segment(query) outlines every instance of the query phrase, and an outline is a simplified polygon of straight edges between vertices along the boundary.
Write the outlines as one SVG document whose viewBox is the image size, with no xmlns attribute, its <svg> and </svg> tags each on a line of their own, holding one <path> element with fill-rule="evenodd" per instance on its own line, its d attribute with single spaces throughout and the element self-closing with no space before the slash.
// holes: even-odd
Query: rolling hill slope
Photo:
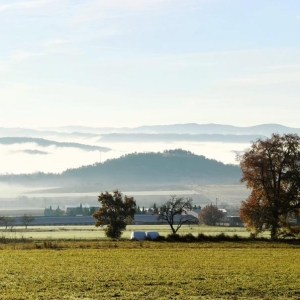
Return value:
<svg viewBox="0 0 300 300">
<path fill-rule="evenodd" d="M 24 184 L 51 186 L 63 186 L 73 184 L 81 185 L 88 184 L 98 184 L 99 186 L 110 187 L 132 186 L 143 185 L 160 185 L 205 184 L 232 184 L 238 183 L 241 176 L 241 172 L 239 167 L 234 165 L 227 165 L 215 160 L 208 159 L 203 156 L 179 149 L 155 153 L 137 153 L 129 154 L 117 159 L 112 159 L 105 162 L 73 169 L 69 169 L 59 174 L 49 174 L 41 173 L 17 175 L 4 175 L 0 176 L 0 181 Z"/>
</svg>

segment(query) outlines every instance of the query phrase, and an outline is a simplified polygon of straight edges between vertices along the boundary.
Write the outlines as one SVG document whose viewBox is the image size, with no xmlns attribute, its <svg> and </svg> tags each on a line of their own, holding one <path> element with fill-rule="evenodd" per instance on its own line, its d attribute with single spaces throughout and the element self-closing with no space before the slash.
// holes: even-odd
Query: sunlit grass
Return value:
<svg viewBox="0 0 300 300">
<path fill-rule="evenodd" d="M 110 299 L 114 298 L 125 299 L 299 299 L 300 271 L 297 263 L 299 254 L 299 250 L 297 246 L 280 243 L 260 242 L 248 242 L 234 243 L 222 242 L 218 243 L 206 242 L 189 244 L 143 241 L 139 242 L 125 241 L 67 241 L 60 240 L 49 242 L 35 241 L 22 244 L 9 245 L 1 250 L 0 263 L 2 268 L 0 274 L 1 299 Z"/>
<path fill-rule="evenodd" d="M 19 238 L 36 239 L 105 239 L 106 237 L 103 228 L 97 228 L 94 226 L 44 226 L 36 227 L 30 225 L 26 231 L 23 227 L 15 227 L 11 233 L 9 230 L 0 229 L 0 233 L 10 236 Z M 190 226 L 185 225 L 177 232 L 180 234 L 185 234 L 190 233 L 196 236 L 200 233 L 208 235 L 216 235 L 223 233 L 230 236 L 235 235 L 248 238 L 249 234 L 245 228 L 241 227 L 229 227 L 207 226 L 200 226 L 196 225 Z M 136 230 L 151 231 L 158 231 L 160 235 L 165 236 L 169 235 L 171 232 L 169 225 L 128 225 L 121 238 L 129 239 L 132 231 Z M 265 236 L 269 235 L 267 232 Z"/>
</svg>

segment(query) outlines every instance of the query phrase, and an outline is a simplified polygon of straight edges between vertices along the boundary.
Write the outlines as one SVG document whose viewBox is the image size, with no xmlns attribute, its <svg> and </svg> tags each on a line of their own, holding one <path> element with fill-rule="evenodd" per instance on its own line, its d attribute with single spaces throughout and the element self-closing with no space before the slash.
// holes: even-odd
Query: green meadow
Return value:
<svg viewBox="0 0 300 300">
<path fill-rule="evenodd" d="M 14 227 L 12 231 L 4 229 L 0 230 L 0 236 L 2 235 L 13 238 L 23 238 L 36 240 L 39 239 L 45 240 L 68 239 L 84 239 L 82 240 L 106 239 L 104 231 L 101 227 L 97 228 L 94 226 L 42 226 L 38 227 L 29 225 L 27 230 L 22 227 Z M 192 225 L 194 226 L 183 225 L 178 232 L 180 234 L 185 234 L 190 233 L 196 236 L 200 233 L 208 235 L 216 235 L 222 233 L 230 236 L 235 235 L 246 237 L 250 235 L 244 227 L 225 227 Z M 136 230 L 149 231 L 158 231 L 161 236 L 166 236 L 172 233 L 168 225 L 128 225 L 121 238 L 129 239 L 132 231 Z"/>
<path fill-rule="evenodd" d="M 0 274 L 1 299 L 111 299 L 115 298 L 122 299 L 300 299 L 300 289 L 299 250 L 297 246 L 287 244 L 263 242 L 229 242 L 211 243 L 207 242 L 199 243 L 174 243 L 142 241 L 61 241 L 54 242 L 39 242 L 11 244 L 2 249 L 0 258 L 2 270 Z"/>
<path fill-rule="evenodd" d="M 90 237 L 86 239 L 69 236 L 63 239 L 59 234 L 71 231 L 76 229 L 68 227 L 64 230 L 55 228 L 29 228 L 27 232 L 3 232 L 0 241 L 0 299 L 112 299 L 300 299 L 300 290 L 299 245 L 285 242 L 273 242 L 266 240 L 254 241 L 210 242 L 180 243 L 176 242 L 136 241 L 129 241 L 126 237 L 132 230 L 155 230 L 154 226 L 129 227 L 125 233 L 125 238 L 117 241 L 102 238 L 103 231 L 90 227 L 80 227 L 76 228 L 79 233 L 93 232 L 98 238 Z M 180 233 L 184 234 L 194 229 L 211 235 L 217 233 L 217 228 L 198 226 L 190 228 L 186 225 Z M 248 234 L 244 228 L 222 228 L 228 234 Z M 42 238 L 24 238 L 26 234 L 32 234 L 38 231 Z M 168 233 L 168 228 L 160 227 L 160 234 Z M 44 238 L 53 233 L 59 233 L 56 238 Z"/>
</svg>

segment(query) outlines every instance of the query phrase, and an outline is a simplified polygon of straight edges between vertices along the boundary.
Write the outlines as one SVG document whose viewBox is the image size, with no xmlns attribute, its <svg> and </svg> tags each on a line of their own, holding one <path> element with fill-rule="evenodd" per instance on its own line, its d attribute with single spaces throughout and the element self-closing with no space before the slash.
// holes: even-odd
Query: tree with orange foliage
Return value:
<svg viewBox="0 0 300 300">
<path fill-rule="evenodd" d="M 240 210 L 240 216 L 246 225 L 248 229 L 256 235 L 266 229 L 270 229 L 272 239 L 276 239 L 282 231 L 289 232 L 289 225 L 288 220 L 291 216 L 295 216 L 299 215 L 300 201 L 300 137 L 295 134 L 286 134 L 282 135 L 274 134 L 271 137 L 265 140 L 260 139 L 252 143 L 251 147 L 242 155 L 238 157 L 243 175 L 241 181 L 246 182 L 247 188 L 251 189 L 251 193 L 247 200 L 243 201 Z"/>
<path fill-rule="evenodd" d="M 199 216 L 200 223 L 202 223 L 206 225 L 215 226 L 225 215 L 225 213 L 218 209 L 218 207 L 212 204 L 206 206 L 200 211 Z"/>
</svg>

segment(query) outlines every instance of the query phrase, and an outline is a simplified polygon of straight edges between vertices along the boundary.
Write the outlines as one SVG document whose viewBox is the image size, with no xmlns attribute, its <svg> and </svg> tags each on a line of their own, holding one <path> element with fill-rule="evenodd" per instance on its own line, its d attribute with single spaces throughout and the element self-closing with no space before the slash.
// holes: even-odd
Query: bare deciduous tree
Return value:
<svg viewBox="0 0 300 300">
<path fill-rule="evenodd" d="M 176 234 L 183 224 L 196 222 L 194 217 L 187 214 L 188 211 L 192 209 L 192 199 L 190 198 L 177 197 L 174 195 L 169 197 L 171 198 L 164 204 L 155 209 L 153 213 L 158 215 L 158 220 L 162 220 L 166 221 L 169 225 L 171 229 L 173 234 Z M 178 220 L 175 220 L 175 216 L 178 216 Z"/>
<path fill-rule="evenodd" d="M 26 230 L 28 226 L 28 225 L 34 221 L 34 217 L 32 215 L 28 215 L 24 214 L 20 219 L 22 223 L 25 227 Z"/>
<path fill-rule="evenodd" d="M 6 216 L 1 216 L 0 219 L 0 223 L 1 223 L 5 226 L 6 230 L 9 226 L 12 232 L 13 227 L 15 224 L 15 219 L 14 217 Z"/>
</svg>

